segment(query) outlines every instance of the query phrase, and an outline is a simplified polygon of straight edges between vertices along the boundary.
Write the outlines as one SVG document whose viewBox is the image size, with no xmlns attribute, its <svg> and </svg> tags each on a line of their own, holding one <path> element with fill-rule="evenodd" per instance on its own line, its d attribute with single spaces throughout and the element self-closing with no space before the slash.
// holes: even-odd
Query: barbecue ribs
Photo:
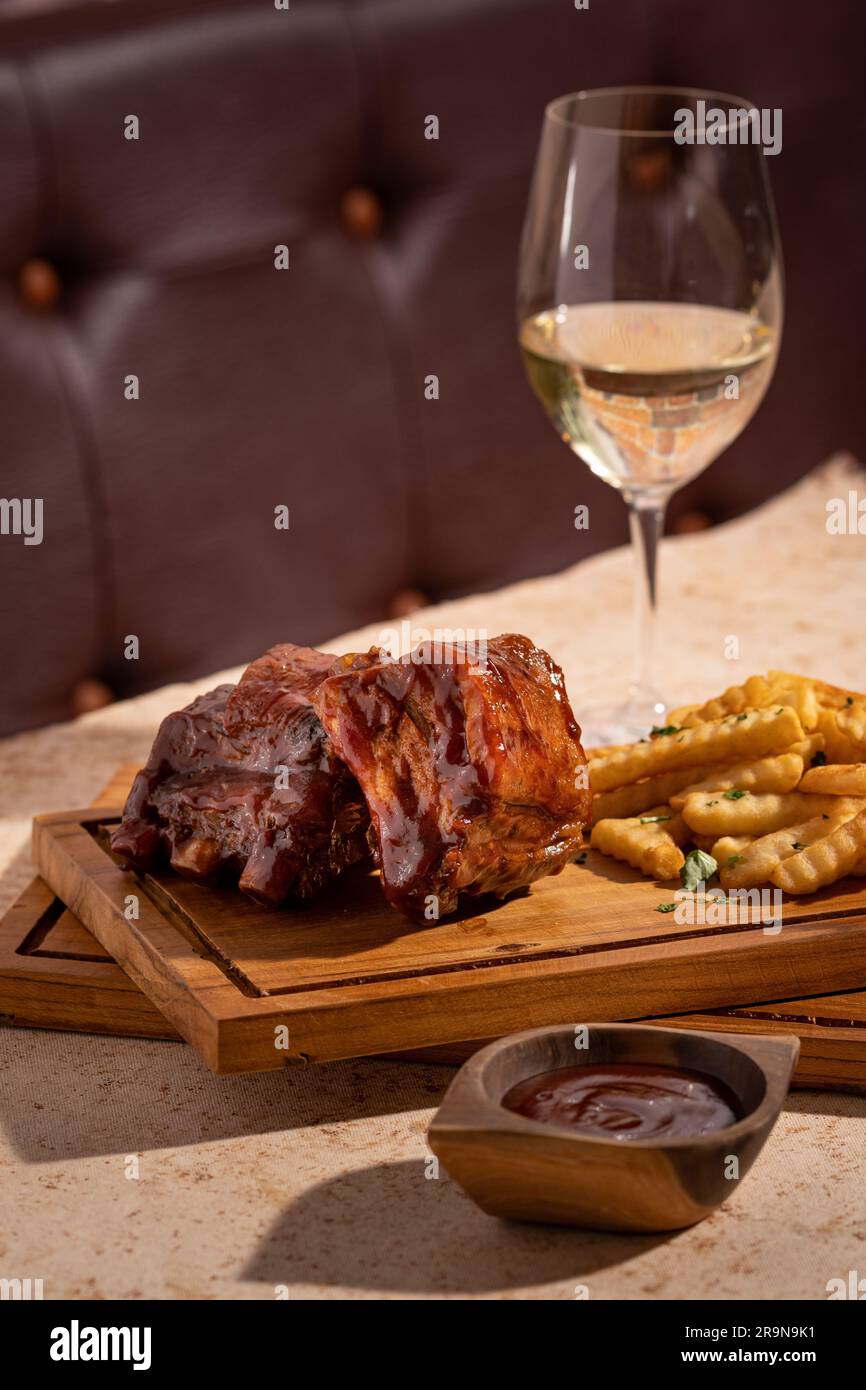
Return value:
<svg viewBox="0 0 866 1390">
<path fill-rule="evenodd" d="M 237 686 L 222 685 L 163 720 L 145 769 L 136 776 L 121 823 L 112 836 L 112 849 L 127 866 L 146 871 L 167 856 L 176 871 L 196 881 L 237 880 L 242 891 L 267 905 L 277 905 L 289 897 L 309 898 L 349 864 L 368 854 L 366 838 L 368 815 L 357 783 L 336 755 L 312 705 L 310 698 L 336 659 L 332 655 L 288 644 L 274 647 L 248 667 Z"/>
<path fill-rule="evenodd" d="M 435 921 L 456 909 L 459 894 L 493 893 L 502 898 L 542 876 L 558 872 L 580 847 L 591 806 L 586 761 L 559 667 L 526 637 L 506 634 L 487 643 L 486 659 L 475 665 L 465 648 L 451 649 L 449 661 L 427 662 L 423 648 L 395 662 L 378 651 L 342 658 L 311 697 L 338 756 L 344 760 L 360 784 L 370 810 L 372 837 L 385 895 L 392 905 L 417 920 Z"/>
</svg>

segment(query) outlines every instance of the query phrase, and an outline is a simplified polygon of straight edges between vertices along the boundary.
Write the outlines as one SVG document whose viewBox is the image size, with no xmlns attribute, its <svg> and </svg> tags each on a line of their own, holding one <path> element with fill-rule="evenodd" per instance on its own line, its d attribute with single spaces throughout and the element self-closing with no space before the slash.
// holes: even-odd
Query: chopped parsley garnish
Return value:
<svg viewBox="0 0 866 1390">
<path fill-rule="evenodd" d="M 729 857 L 726 862 L 726 867 L 731 868 L 743 860 L 744 856 L 741 854 L 734 854 Z"/>
<path fill-rule="evenodd" d="M 737 800 L 749 794 L 746 790 L 732 789 L 723 793 L 724 799 Z"/>
<path fill-rule="evenodd" d="M 845 700 L 846 706 L 852 706 L 854 702 L 853 697 L 849 696 Z"/>
<path fill-rule="evenodd" d="M 744 712 L 736 717 L 736 721 L 734 722 L 739 722 L 748 719 L 748 713 Z"/>
<path fill-rule="evenodd" d="M 795 852 L 799 852 L 806 848 L 806 844 L 796 841 L 792 842 L 792 846 Z"/>
<path fill-rule="evenodd" d="M 718 863 L 712 856 L 703 851 L 695 849 L 688 854 L 683 865 L 680 870 L 680 878 L 684 889 L 688 891 L 695 891 L 700 883 L 704 883 L 715 875 L 718 869 Z"/>
<path fill-rule="evenodd" d="M 675 902 L 670 902 L 666 903 L 663 903 L 657 906 L 655 910 L 661 913 L 668 913 L 672 912 L 676 909 L 677 903 Z"/>
<path fill-rule="evenodd" d="M 667 726 L 653 726 L 650 732 L 650 738 L 656 738 L 668 736 L 682 731 L 682 726 L 677 726 L 669 725 Z"/>
</svg>

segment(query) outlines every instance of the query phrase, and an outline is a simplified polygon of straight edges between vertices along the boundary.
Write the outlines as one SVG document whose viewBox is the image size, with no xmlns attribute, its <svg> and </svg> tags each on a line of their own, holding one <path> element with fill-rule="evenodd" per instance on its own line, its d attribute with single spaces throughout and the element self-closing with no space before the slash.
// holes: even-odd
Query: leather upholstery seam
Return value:
<svg viewBox="0 0 866 1390">
<path fill-rule="evenodd" d="M 77 344 L 67 324 L 56 321 L 50 325 L 43 339 L 46 353 L 55 379 L 75 450 L 89 527 L 95 592 L 93 650 L 90 666 L 92 674 L 101 675 L 114 664 L 109 655 L 117 642 L 117 599 L 116 570 L 109 518 L 109 509 L 95 433 L 86 403 L 84 390 L 76 388 L 73 379 L 80 371 Z"/>
<path fill-rule="evenodd" d="M 23 112 L 29 129 L 38 184 L 34 221 L 33 250 L 45 250 L 51 237 L 51 228 L 56 225 L 59 200 L 56 172 L 57 163 L 48 123 L 35 93 L 33 66 L 28 60 L 10 64 L 20 92 Z"/>
<path fill-rule="evenodd" d="M 370 291 L 380 327 L 390 382 L 390 393 L 394 402 L 394 428 L 397 472 L 402 484 L 406 510 L 403 580 L 406 584 L 426 584 L 426 525 L 423 519 L 430 470 L 423 430 L 417 404 L 411 396 L 411 374 L 406 364 L 414 362 L 412 338 L 405 321 L 405 302 L 386 297 L 375 264 L 375 246 L 359 252 L 358 259 Z M 362 161 L 375 166 L 377 100 L 381 85 L 381 54 L 370 55 L 369 42 L 362 35 L 351 7 L 343 1 L 341 7 L 357 62 L 360 94 L 359 125 Z M 412 459 L 418 460 L 421 468 L 413 469 Z M 375 76 L 370 76 L 371 65 L 376 69 Z"/>
<path fill-rule="evenodd" d="M 116 602 L 115 568 L 110 538 L 109 513 L 93 425 L 84 402 L 84 392 L 76 389 L 72 378 L 78 365 L 78 353 L 69 324 L 61 309 L 45 321 L 41 339 L 47 362 L 56 384 L 62 408 L 66 416 L 85 505 L 93 565 L 94 606 L 90 668 L 96 675 L 105 668 L 105 656 L 115 638 Z M 32 138 L 40 191 L 36 217 L 40 226 L 34 249 L 47 250 L 53 248 L 61 218 L 56 148 L 46 110 L 38 95 L 38 79 L 31 61 L 13 64 Z"/>
</svg>

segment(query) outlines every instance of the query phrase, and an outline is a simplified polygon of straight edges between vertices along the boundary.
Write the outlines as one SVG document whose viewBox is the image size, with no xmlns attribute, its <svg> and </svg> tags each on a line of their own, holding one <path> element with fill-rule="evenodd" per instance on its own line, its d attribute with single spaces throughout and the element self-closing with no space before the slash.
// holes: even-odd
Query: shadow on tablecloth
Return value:
<svg viewBox="0 0 866 1390">
<path fill-rule="evenodd" d="M 583 1284 L 593 1272 L 630 1261 L 673 1238 L 677 1232 L 645 1236 L 629 1236 L 500 1221 L 483 1214 L 442 1171 L 438 1179 L 428 1179 L 423 1159 L 378 1164 L 331 1178 L 303 1194 L 276 1221 L 239 1277 L 274 1288 L 278 1285 L 353 1288 L 385 1293 L 426 1294 L 474 1294 L 565 1281 Z"/>
</svg>

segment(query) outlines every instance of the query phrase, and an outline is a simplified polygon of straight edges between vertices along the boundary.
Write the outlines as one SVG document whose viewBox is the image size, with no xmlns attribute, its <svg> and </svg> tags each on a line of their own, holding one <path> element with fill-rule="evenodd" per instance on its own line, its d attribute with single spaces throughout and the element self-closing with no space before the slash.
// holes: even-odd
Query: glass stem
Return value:
<svg viewBox="0 0 866 1390">
<path fill-rule="evenodd" d="M 629 521 L 635 566 L 635 659 L 631 697 L 637 698 L 654 694 L 656 674 L 654 665 L 657 600 L 657 555 L 670 493 L 625 494 L 629 512 Z"/>
</svg>

